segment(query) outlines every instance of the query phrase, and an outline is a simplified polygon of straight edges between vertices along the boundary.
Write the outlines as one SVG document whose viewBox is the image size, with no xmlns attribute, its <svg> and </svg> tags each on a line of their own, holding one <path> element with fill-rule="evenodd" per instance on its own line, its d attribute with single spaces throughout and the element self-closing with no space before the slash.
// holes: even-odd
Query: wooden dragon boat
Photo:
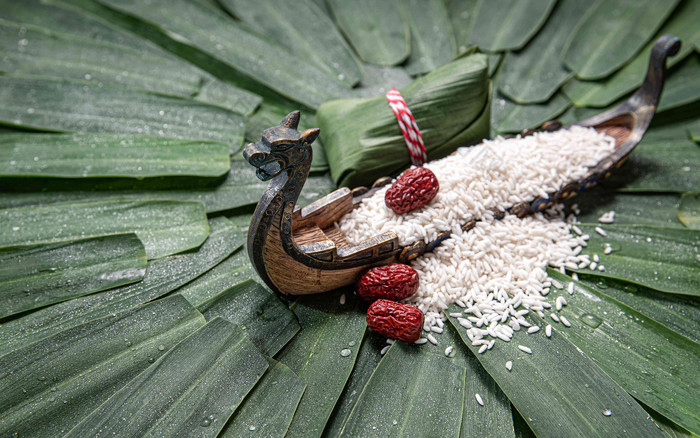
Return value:
<svg viewBox="0 0 700 438">
<path fill-rule="evenodd" d="M 308 176 L 312 159 L 311 143 L 319 136 L 319 129 L 310 129 L 300 133 L 296 130 L 300 116 L 299 110 L 286 115 L 280 125 L 265 130 L 260 141 L 246 145 L 244 155 L 249 163 L 257 168 L 257 178 L 270 182 L 255 211 L 248 233 L 247 247 L 250 259 L 259 275 L 272 290 L 284 294 L 299 295 L 319 293 L 354 283 L 360 274 L 370 267 L 397 262 L 405 263 L 436 247 L 450 235 L 450 231 L 441 232 L 435 241 L 427 243 L 420 241 L 401 247 L 396 233 L 390 232 L 373 236 L 358 244 L 350 244 L 334 224 L 365 197 L 392 181 L 391 177 L 383 177 L 376 181 L 371 188 L 341 188 L 300 209 L 296 202 Z M 642 138 L 655 112 L 663 87 L 667 58 L 676 54 L 680 48 L 680 40 L 672 35 L 664 35 L 653 46 L 646 78 L 640 88 L 625 102 L 613 109 L 572 125 L 591 127 L 616 139 L 615 151 L 590 169 L 585 177 L 568 183 L 549 195 L 513 205 L 508 211 L 521 217 L 534 212 L 541 211 L 562 200 L 573 196 L 594 186 L 622 165 Z M 556 121 L 551 121 L 542 125 L 541 130 L 550 131 L 569 128 Z M 462 228 L 469 231 L 479 218 L 466 218 Z M 531 135 L 534 130 L 525 130 L 520 135 Z"/>
</svg>

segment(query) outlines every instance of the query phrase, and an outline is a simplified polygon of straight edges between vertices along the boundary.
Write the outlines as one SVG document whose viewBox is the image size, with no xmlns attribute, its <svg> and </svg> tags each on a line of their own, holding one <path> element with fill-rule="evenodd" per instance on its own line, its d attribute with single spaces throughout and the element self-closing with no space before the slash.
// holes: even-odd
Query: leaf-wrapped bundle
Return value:
<svg viewBox="0 0 700 438">
<path fill-rule="evenodd" d="M 478 142 L 489 135 L 489 86 L 487 57 L 481 54 L 474 54 L 456 60 L 418 79 L 400 90 L 417 123 L 424 141 L 429 160 L 444 157 L 459 147 Z M 384 96 L 334 100 L 324 103 L 317 112 L 316 121 L 321 130 L 321 137 L 328 160 L 333 180 L 340 186 L 370 185 L 378 177 L 397 174 L 411 164 L 410 156 L 397 121 Z"/>
</svg>

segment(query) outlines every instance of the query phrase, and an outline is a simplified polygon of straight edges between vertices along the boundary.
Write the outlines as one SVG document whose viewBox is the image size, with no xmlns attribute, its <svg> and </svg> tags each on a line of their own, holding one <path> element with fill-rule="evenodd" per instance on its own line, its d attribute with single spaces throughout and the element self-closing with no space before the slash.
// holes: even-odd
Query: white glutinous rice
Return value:
<svg viewBox="0 0 700 438">
<path fill-rule="evenodd" d="M 511 371 L 512 369 L 513 364 L 510 360 L 506 362 L 506 365 L 505 365 L 508 371 Z"/>
<path fill-rule="evenodd" d="M 565 316 L 561 316 L 560 319 L 562 324 L 566 326 L 567 327 L 571 327 L 571 324 Z"/>
<path fill-rule="evenodd" d="M 414 342 L 414 343 L 419 345 L 424 344 L 428 342 L 428 339 L 424 338 L 419 338 L 419 339 Z"/>
<path fill-rule="evenodd" d="M 548 338 L 551 337 L 552 331 L 552 326 L 548 324 L 545 328 L 545 334 Z"/>
<path fill-rule="evenodd" d="M 587 176 L 588 168 L 614 151 L 614 139 L 593 129 L 574 126 L 570 128 L 548 133 L 544 132 L 529 136 L 506 139 L 498 137 L 475 146 L 459 148 L 454 154 L 425 164 L 437 177 L 440 188 L 435 198 L 425 206 L 402 215 L 397 215 L 385 205 L 384 198 L 388 185 L 362 200 L 361 204 L 339 222 L 340 229 L 349 243 L 358 243 L 381 233 L 392 232 L 397 233 L 401 246 L 420 240 L 428 242 L 436 239 L 439 232 L 450 230 L 455 231 L 469 219 L 481 219 L 495 211 L 501 211 L 521 201 L 531 200 L 556 190 L 566 183 Z"/>
<path fill-rule="evenodd" d="M 476 393 L 475 396 L 476 401 L 482 406 L 484 406 L 484 403 L 482 397 L 481 398 L 480 394 Z"/>
<path fill-rule="evenodd" d="M 527 332 L 528 334 L 532 334 L 536 333 L 541 329 L 537 326 L 533 326 L 529 328 L 528 328 Z"/>
<path fill-rule="evenodd" d="M 444 352 L 445 356 L 449 357 L 452 352 L 454 347 L 452 346 L 448 346 L 445 350 Z"/>
<path fill-rule="evenodd" d="M 532 354 L 532 350 L 528 347 L 522 345 L 518 345 L 518 348 L 522 351 L 528 354 Z"/>
<path fill-rule="evenodd" d="M 381 349 L 380 354 L 381 355 L 383 356 L 388 350 L 391 346 L 392 345 L 387 345 L 385 346 Z"/>
<path fill-rule="evenodd" d="M 346 301 L 346 296 L 343 292 L 343 295 L 342 293 L 339 299 L 339 303 L 342 305 L 344 305 Z"/>
<path fill-rule="evenodd" d="M 608 211 L 598 218 L 598 222 L 599 222 L 603 224 L 612 224 L 614 221 L 615 211 Z"/>
<path fill-rule="evenodd" d="M 608 236 L 607 235 L 607 233 L 600 227 L 595 227 L 594 230 L 599 234 L 604 237 Z"/>
<path fill-rule="evenodd" d="M 497 339 L 507 342 L 513 338 L 513 332 L 531 327 L 524 314 L 528 311 L 541 315 L 553 306 L 546 297 L 550 287 L 562 289 L 563 285 L 547 276 L 547 266 L 561 271 L 590 266 L 590 256 L 582 253 L 589 237 L 578 228 L 575 216 L 565 213 L 563 204 L 557 204 L 544 211 L 521 218 L 507 212 L 500 220 L 494 218 L 494 212 L 504 212 L 515 204 L 530 201 L 556 191 L 568 182 L 587 176 L 588 169 L 614 150 L 614 139 L 589 128 L 573 127 L 549 133 L 541 132 L 531 136 L 506 139 L 499 137 L 476 146 L 460 148 L 453 155 L 425 164 L 436 176 L 441 187 L 435 198 L 423 207 L 399 216 L 385 205 L 386 186 L 363 199 L 351 212 L 343 216 L 337 225 L 349 243 L 358 243 L 382 233 L 395 232 L 402 246 L 418 241 L 431 242 L 444 230 L 452 234 L 431 252 L 426 253 L 410 262 L 420 278 L 417 293 L 402 302 L 415 305 L 424 312 L 426 335 L 419 342 L 438 343 L 431 331 L 439 333 L 447 307 L 456 303 L 462 312 L 451 312 L 474 345 L 480 345 L 479 353 L 484 353 Z M 472 219 L 479 219 L 471 230 L 463 231 L 460 226 Z"/>
</svg>

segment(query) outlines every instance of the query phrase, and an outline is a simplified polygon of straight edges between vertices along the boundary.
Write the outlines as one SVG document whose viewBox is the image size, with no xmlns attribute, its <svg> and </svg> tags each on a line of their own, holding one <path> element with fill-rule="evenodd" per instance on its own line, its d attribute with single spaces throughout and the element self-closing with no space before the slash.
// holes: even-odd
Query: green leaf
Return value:
<svg viewBox="0 0 700 438">
<path fill-rule="evenodd" d="M 235 409 L 268 368 L 268 364 L 248 339 L 240 328 L 222 319 L 214 319 L 172 349 L 97 408 L 78 425 L 69 432 L 65 437 L 80 437 L 116 433 L 126 436 L 191 436 L 214 437 L 219 433 Z"/>
<path fill-rule="evenodd" d="M 99 3 L 122 13 L 136 18 L 149 28 L 154 29 L 231 67 L 239 77 L 227 77 L 233 82 L 257 93 L 260 86 L 314 109 L 327 99 L 349 96 L 351 92 L 337 81 L 337 76 L 330 77 L 305 59 L 294 56 L 285 49 L 244 29 L 224 13 L 216 10 L 204 2 L 195 2 L 184 0 L 156 0 L 147 4 L 137 0 L 99 0 Z M 250 86 L 254 82 L 257 86 Z"/>
<path fill-rule="evenodd" d="M 0 208 L 11 208 L 59 203 L 89 201 L 93 202 L 115 200 L 149 201 L 155 200 L 194 201 L 203 203 L 207 213 L 229 210 L 258 203 L 268 184 L 261 181 L 255 176 L 255 168 L 243 160 L 231 160 L 231 169 L 225 178 L 214 179 L 206 178 L 157 178 L 142 180 L 108 179 L 70 179 L 66 180 L 46 179 L 27 179 L 3 180 L 4 186 L 0 192 Z M 308 177 L 298 202 L 304 206 L 337 188 L 327 174 L 322 176 Z"/>
<path fill-rule="evenodd" d="M 617 301 L 594 288 L 587 287 L 580 283 L 574 282 L 576 288 L 574 294 L 570 296 L 563 290 L 552 288 L 552 297 L 566 295 L 567 304 L 559 313 L 567 317 L 572 327 L 558 326 L 561 335 L 584 351 L 601 369 L 630 394 L 682 427 L 696 434 L 700 433 L 700 415 L 697 410 L 697 401 L 700 397 L 700 370 L 695 364 L 700 363 L 700 344 L 695 343 L 651 319 L 647 316 Z M 566 285 L 571 281 L 569 277 L 550 269 L 548 275 Z"/>
<path fill-rule="evenodd" d="M 489 77 L 493 77 L 499 69 L 502 60 L 505 56 L 501 53 L 487 53 L 488 59 L 488 71 Z M 511 53 L 513 52 L 508 52 Z"/>
<path fill-rule="evenodd" d="M 466 369 L 454 363 L 444 355 L 426 353 L 397 341 L 388 351 L 370 378 L 359 397 L 346 424 L 341 432 L 341 436 L 431 436 L 441 429 L 440 436 L 459 436 L 464 398 Z"/>
<path fill-rule="evenodd" d="M 535 334 L 528 334 L 523 330 L 515 332 L 511 342 L 499 342 L 493 349 L 479 355 L 467 336 L 465 328 L 461 327 L 454 317 L 448 316 L 449 321 L 469 348 L 507 396 L 538 437 L 584 436 L 588 437 L 631 436 L 663 436 L 639 404 L 586 356 L 554 329 L 551 338 L 547 338 L 542 330 Z M 543 328 L 546 323 L 535 315 L 529 315 L 530 322 Z M 462 312 L 460 307 L 452 304 L 446 312 Z M 518 349 L 519 344 L 530 348 L 533 353 L 528 354 Z M 512 370 L 508 371 L 504 364 L 509 360 L 513 362 Z M 606 416 L 603 412 L 611 409 L 612 415 Z"/>
<path fill-rule="evenodd" d="M 3 57 L 0 61 L 0 70 L 8 73 L 91 80 L 187 97 L 195 93 L 199 86 L 200 78 L 192 68 L 182 68 L 182 63 L 171 58 L 159 56 L 151 51 L 142 51 L 127 47 L 61 33 L 52 32 L 32 26 L 12 22 L 0 21 L 0 44 L 3 48 Z M 127 65 L 129 70 L 125 71 Z"/>
<path fill-rule="evenodd" d="M 686 193 L 682 195 L 678 212 L 678 218 L 686 227 L 697 230 L 700 229 L 700 192 L 694 192 L 692 193 Z"/>
<path fill-rule="evenodd" d="M 146 255 L 143 243 L 133 234 L 111 236 L 49 244 L 0 248 L 0 318 L 77 297 L 139 281 L 144 277 L 146 270 Z"/>
<path fill-rule="evenodd" d="M 507 52 L 499 77 L 499 89 L 505 96 L 518 103 L 523 104 L 543 103 L 549 100 L 557 91 L 572 75 L 561 63 L 560 57 L 566 38 L 571 30 L 591 6 L 593 2 L 574 0 L 559 0 L 547 22 L 532 40 L 520 52 Z"/>
<path fill-rule="evenodd" d="M 602 107 L 608 105 L 641 85 L 646 74 L 652 48 L 657 39 L 666 33 L 678 36 L 684 42 L 679 53 L 667 60 L 667 65 L 670 67 L 678 63 L 693 51 L 691 45 L 685 43 L 695 35 L 700 36 L 700 29 L 694 25 L 700 18 L 700 3 L 692 1 L 684 1 L 652 39 L 648 43 L 630 62 L 610 76 L 602 81 L 582 81 L 575 79 L 570 80 L 562 89 L 575 105 Z"/>
<path fill-rule="evenodd" d="M 411 52 L 405 66 L 408 73 L 415 76 L 427 73 L 451 61 L 456 55 L 455 39 L 451 31 L 452 30 L 447 11 L 443 0 L 403 0 L 399 4 L 401 14 L 409 26 L 411 37 Z"/>
<path fill-rule="evenodd" d="M 593 229 L 599 226 L 595 224 L 580 224 L 579 228 L 591 237 L 581 253 L 591 255 L 591 261 L 596 253 L 600 259 L 599 266 L 603 265 L 605 270 L 592 272 L 589 268 L 577 269 L 577 272 L 625 280 L 663 292 L 700 296 L 697 280 L 700 276 L 700 255 L 697 248 L 700 243 L 700 231 L 681 228 L 672 228 L 638 225 L 625 225 L 607 224 L 599 227 L 606 233 L 604 237 Z M 607 245 L 612 248 L 611 254 L 603 254 Z"/>
<path fill-rule="evenodd" d="M 447 11 L 452 24 L 452 30 L 455 37 L 457 48 L 457 52 L 461 54 L 467 51 L 469 47 L 473 45 L 471 42 L 471 36 L 473 24 L 473 20 L 477 10 L 478 0 L 445 0 Z"/>
<path fill-rule="evenodd" d="M 590 192 L 585 192 L 572 199 L 570 203 L 576 203 L 582 212 L 576 215 L 578 221 L 586 223 L 596 223 L 601 216 L 610 211 L 615 211 L 614 224 L 629 224 L 654 225 L 668 227 L 682 227 L 683 225 L 678 219 L 677 212 L 679 205 L 679 196 L 675 194 L 665 194 L 659 193 L 645 194 L 607 191 L 599 188 Z"/>
<path fill-rule="evenodd" d="M 494 89 L 495 95 L 492 103 L 491 120 L 491 126 L 500 133 L 515 133 L 526 129 L 539 127 L 544 122 L 554 119 L 565 111 L 572 104 L 560 93 L 555 94 L 549 101 L 541 104 L 521 105 L 515 103 L 502 96 Z"/>
<path fill-rule="evenodd" d="M 473 23 L 471 38 L 471 42 L 475 43 L 480 49 L 492 52 L 510 50 L 517 50 L 525 46 L 544 24 L 557 0 L 507 0 L 498 2 L 479 0 L 478 8 Z"/>
<path fill-rule="evenodd" d="M 149 134 L 168 137 L 211 140 L 228 142 L 233 153 L 239 149 L 243 139 L 244 125 L 242 116 L 226 109 L 186 99 L 107 85 L 102 86 L 86 81 L 77 81 L 0 76 L 0 98 L 5 104 L 0 109 L 0 122 L 8 125 L 39 130 L 77 132 L 94 132 L 136 134 Z"/>
<path fill-rule="evenodd" d="M 632 57 L 640 51 L 673 11 L 679 0 L 660 2 L 652 0 L 640 0 L 632 2 L 621 0 L 598 0 L 586 14 L 571 33 L 563 51 L 563 62 L 578 78 L 590 80 L 606 77 L 625 65 Z"/>
<path fill-rule="evenodd" d="M 105 202 L 64 203 L 51 205 L 0 210 L 0 217 L 7 226 L 0 231 L 0 247 L 18 245 L 59 242 L 75 239 L 134 232 L 144 244 L 149 259 L 157 258 L 181 252 L 199 246 L 207 238 L 209 230 L 203 206 L 196 202 L 156 201 L 109 201 Z"/>
<path fill-rule="evenodd" d="M 299 58 L 314 64 L 321 71 L 350 87 L 358 83 L 362 74 L 357 61 L 352 51 L 329 16 L 312 0 L 304 0 L 292 2 L 281 0 L 269 0 L 261 2 L 251 2 L 243 0 L 220 0 L 222 6 L 253 29 L 289 50 Z"/>
<path fill-rule="evenodd" d="M 353 368 L 363 336 L 366 325 L 364 312 L 358 311 L 354 295 L 341 290 L 320 295 L 300 297 L 291 307 L 298 319 L 302 329 L 282 351 L 275 358 L 285 364 L 300 377 L 307 387 L 290 426 L 287 437 L 301 436 L 305 437 L 320 436 Z M 341 293 L 346 293 L 347 303 L 343 305 L 338 303 Z"/>
<path fill-rule="evenodd" d="M 323 434 L 324 437 L 338 437 L 358 399 L 360 394 L 367 383 L 382 357 L 380 353 L 383 348 L 388 346 L 384 337 L 374 332 L 367 328 L 358 352 L 355 364 L 351 374 L 345 386 L 336 403 L 333 411 L 325 427 Z"/>
<path fill-rule="evenodd" d="M 80 177 L 145 177 L 179 175 L 206 176 L 220 176 L 226 174 L 230 169 L 229 147 L 226 143 L 183 140 L 138 135 L 110 134 L 11 134 L 0 137 L 0 149 L 3 159 L 0 163 L 0 176 Z"/>
<path fill-rule="evenodd" d="M 339 29 L 345 36 L 361 59 L 367 63 L 383 66 L 391 66 L 396 65 L 407 59 L 410 53 L 410 36 L 409 27 L 402 17 L 398 2 L 394 0 L 388 0 L 380 2 L 369 0 L 358 0 L 351 2 L 340 0 L 327 0 L 327 4 L 336 22 Z"/>
<path fill-rule="evenodd" d="M 267 288 L 252 280 L 248 280 L 221 292 L 206 302 L 197 305 L 197 309 L 201 312 L 208 321 L 220 317 L 242 327 L 251 341 L 263 354 L 272 356 L 281 350 L 300 329 L 299 323 L 293 313 Z"/>
<path fill-rule="evenodd" d="M 625 166 L 618 170 L 607 180 L 603 182 L 603 187 L 627 191 L 645 191 L 682 192 L 696 190 L 700 185 L 700 174 L 697 170 L 700 159 L 700 145 L 686 140 L 669 140 L 665 141 L 644 141 L 637 146 Z"/>
<path fill-rule="evenodd" d="M 0 0 L 0 18 L 6 20 L 28 24 L 51 31 L 67 33 L 96 41 L 120 45 L 144 51 L 154 51 L 155 47 L 150 43 L 127 32 L 122 31 L 98 19 L 79 13 L 60 4 L 49 4 L 44 0 L 25 0 L 18 2 L 11 0 Z"/>
<path fill-rule="evenodd" d="M 286 366 L 269 358 L 268 360 L 270 366 L 266 372 L 236 411 L 224 428 L 219 436 L 225 438 L 230 438 L 253 434 L 257 437 L 281 437 L 285 435 L 305 388 L 304 382 Z"/>
<path fill-rule="evenodd" d="M 174 297 L 135 308 L 113 316 L 108 316 L 85 323 L 0 357 L 0 369 L 4 370 L 0 378 L 0 433 L 4 436 L 61 436 L 77 424 L 87 415 L 178 342 L 205 324 L 202 316 L 181 297 Z"/>
<path fill-rule="evenodd" d="M 211 231 L 207 240 L 195 251 L 150 261 L 144 278 L 141 282 L 60 303 L 34 312 L 0 325 L 0 339 L 5 340 L 0 345 L 0 355 L 53 335 L 59 332 L 95 319 L 117 313 L 160 297 L 200 276 L 227 257 L 243 244 L 244 240 L 236 235 L 232 225 L 226 218 L 216 218 L 211 220 Z"/>
<path fill-rule="evenodd" d="M 695 101 L 700 100 L 700 56 L 694 54 L 674 70 L 665 83 L 662 95 L 657 111 L 660 112 L 682 106 Z"/>
<path fill-rule="evenodd" d="M 460 432 L 460 436 L 465 438 L 482 436 L 513 437 L 513 420 L 510 402 L 495 382 L 482 366 L 472 352 L 465 346 L 457 332 L 450 323 L 444 325 L 442 333 L 432 332 L 433 337 L 439 342 L 436 346 L 431 343 L 411 346 L 424 353 L 432 353 L 445 356 L 446 348 L 453 347 L 448 357 L 457 365 L 466 367 L 466 378 L 464 386 L 464 402 Z M 481 406 L 476 399 L 475 394 L 479 394 L 486 405 Z M 436 374 L 434 378 L 440 381 L 440 375 Z"/>
<path fill-rule="evenodd" d="M 580 283 L 590 288 L 596 288 L 603 293 L 649 317 L 695 342 L 700 344 L 700 327 L 697 323 L 700 319 L 700 307 L 694 297 L 663 293 L 644 287 L 617 280 L 584 274 L 580 274 Z"/>
<path fill-rule="evenodd" d="M 399 66 L 387 67 L 381 67 L 363 63 L 363 76 L 360 85 L 356 90 L 359 96 L 367 98 L 375 97 L 379 95 L 384 95 L 392 88 L 400 89 L 410 84 L 412 79 L 404 67 Z"/>
<path fill-rule="evenodd" d="M 248 259 L 247 252 L 243 247 L 204 274 L 178 289 L 172 293 L 181 295 L 196 307 L 213 298 L 225 291 L 245 281 L 250 279 L 248 268 L 242 264 Z"/>
</svg>

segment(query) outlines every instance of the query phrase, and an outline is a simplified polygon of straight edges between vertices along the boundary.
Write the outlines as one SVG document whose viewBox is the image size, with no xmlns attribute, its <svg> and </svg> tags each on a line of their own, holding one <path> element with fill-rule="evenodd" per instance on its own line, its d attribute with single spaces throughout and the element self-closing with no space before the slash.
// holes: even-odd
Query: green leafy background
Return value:
<svg viewBox="0 0 700 438">
<path fill-rule="evenodd" d="M 86 436 L 118 432 L 125 436 L 461 436 L 516 437 L 700 435 L 700 201 L 700 1 L 550 0 L 385 0 L 379 1 L 287 0 L 0 0 L 0 429 L 0 436 Z M 302 109 L 302 127 L 314 127 L 314 109 L 334 98 L 380 95 L 475 49 L 487 54 L 492 82 L 491 135 L 515 133 L 554 118 L 573 123 L 619 103 L 641 83 L 654 39 L 671 32 L 683 40 L 681 52 L 669 61 L 669 74 L 659 110 L 644 140 L 624 167 L 602 186 L 577 198 L 583 230 L 592 236 L 586 253 L 601 255 L 606 271 L 579 270 L 578 278 L 551 270 L 564 289 L 552 288 L 551 297 L 564 296 L 569 304 L 561 311 L 572 327 L 530 315 L 530 325 L 554 325 L 553 334 L 517 332 L 511 343 L 498 342 L 486 355 L 475 352 L 457 318 L 449 317 L 436 345 L 389 344 L 365 327 L 363 306 L 348 289 L 286 301 L 265 288 L 250 264 L 244 246 L 250 215 L 265 187 L 240 155 L 241 147 L 292 110 Z M 316 142 L 312 173 L 299 201 L 303 205 L 334 189 L 320 142 Z M 611 209 L 617 213 L 605 239 L 594 231 L 598 217 Z M 602 254 L 607 243 L 615 251 Z"/>
</svg>

